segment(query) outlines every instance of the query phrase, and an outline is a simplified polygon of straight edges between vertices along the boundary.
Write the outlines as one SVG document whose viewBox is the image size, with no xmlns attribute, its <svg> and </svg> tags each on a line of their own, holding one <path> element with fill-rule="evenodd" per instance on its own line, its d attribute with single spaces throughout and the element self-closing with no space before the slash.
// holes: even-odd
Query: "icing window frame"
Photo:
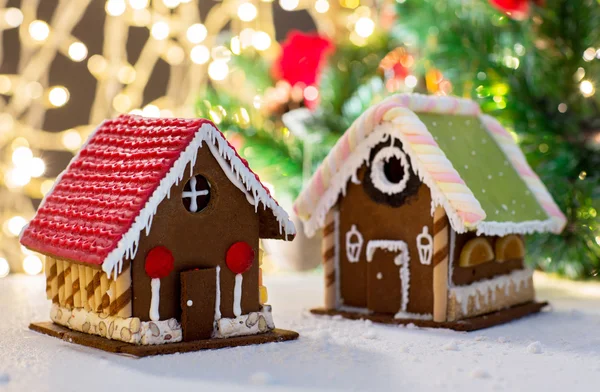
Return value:
<svg viewBox="0 0 600 392">
<path fill-rule="evenodd" d="M 211 205 L 212 193 L 212 184 L 203 174 L 195 174 L 190 177 L 183 187 L 181 195 L 183 205 L 187 212 L 193 214 L 197 214 L 206 210 Z M 202 184 L 203 188 L 198 189 L 198 184 Z"/>
<path fill-rule="evenodd" d="M 402 144 L 399 140 L 388 136 L 388 139 L 380 143 L 371 149 L 370 156 L 362 182 L 362 185 L 365 192 L 374 202 L 381 204 L 386 204 L 392 207 L 399 207 L 408 202 L 414 196 L 416 196 L 421 185 L 421 181 L 412 169 L 410 158 L 403 150 Z M 398 163 L 401 167 L 399 171 L 394 172 L 394 179 L 398 179 L 398 181 L 390 181 L 386 168 L 386 164 L 391 163 L 390 161 Z"/>
<path fill-rule="evenodd" d="M 388 195 L 393 195 L 401 192 L 405 189 L 410 178 L 409 166 L 406 155 L 406 154 L 397 147 L 393 145 L 383 148 L 376 153 L 371 163 L 370 179 L 375 187 L 382 192 Z M 389 177 L 388 170 L 388 165 L 392 165 L 396 162 L 391 160 L 395 158 L 400 165 L 403 172 L 400 181 L 396 182 L 392 182 Z"/>
</svg>

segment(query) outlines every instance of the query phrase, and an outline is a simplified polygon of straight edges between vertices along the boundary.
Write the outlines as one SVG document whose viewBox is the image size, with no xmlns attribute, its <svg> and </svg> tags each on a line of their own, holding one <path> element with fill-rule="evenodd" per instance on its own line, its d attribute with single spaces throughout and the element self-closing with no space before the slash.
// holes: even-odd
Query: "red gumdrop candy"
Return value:
<svg viewBox="0 0 600 392">
<path fill-rule="evenodd" d="M 167 276 L 174 268 L 174 258 L 170 250 L 163 246 L 158 246 L 151 249 L 148 253 L 145 260 L 145 270 L 148 276 L 152 278 L 162 278 Z"/>
<path fill-rule="evenodd" d="M 247 271 L 251 266 L 253 262 L 255 257 L 255 253 L 251 246 L 245 242 L 235 242 L 228 250 L 226 256 L 226 263 L 229 269 L 233 272 L 237 274 L 241 274 Z"/>
</svg>

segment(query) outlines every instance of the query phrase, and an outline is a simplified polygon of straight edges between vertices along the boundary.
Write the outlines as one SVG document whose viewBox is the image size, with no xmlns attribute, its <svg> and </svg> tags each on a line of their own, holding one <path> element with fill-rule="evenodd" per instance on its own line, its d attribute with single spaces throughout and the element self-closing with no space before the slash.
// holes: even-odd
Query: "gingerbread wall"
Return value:
<svg viewBox="0 0 600 392">
<path fill-rule="evenodd" d="M 371 263 L 378 263 L 377 270 L 371 269 L 376 273 L 368 273 L 366 249 L 369 240 L 401 240 L 407 243 L 410 257 L 409 270 L 410 276 L 408 313 L 432 314 L 433 309 L 432 274 L 433 270 L 432 265 L 422 265 L 419 260 L 416 238 L 423 230 L 424 225 L 428 227 L 429 233 L 433 233 L 433 219 L 431 215 L 431 198 L 429 189 L 418 181 L 416 193 L 406 199 L 402 205 L 394 207 L 389 204 L 376 201 L 366 193 L 363 185 L 368 168 L 365 163 L 358 171 L 357 177 L 361 184 L 349 182 L 345 196 L 341 196 L 338 204 L 340 213 L 339 235 L 340 251 L 340 288 L 343 306 L 367 307 L 367 302 L 380 313 L 396 313 L 401 309 L 398 297 L 399 267 L 392 262 L 397 253 L 391 252 L 377 251 Z M 346 234 L 351 228 L 354 224 L 362 234 L 364 241 L 358 262 L 350 263 L 346 253 Z M 381 272 L 381 279 L 377 278 L 377 272 Z"/>
<path fill-rule="evenodd" d="M 476 232 L 466 232 L 468 233 L 455 234 L 455 238 L 453 260 L 451 273 L 452 283 L 458 286 L 466 285 L 481 280 L 491 278 L 495 276 L 507 274 L 514 270 L 525 268 L 523 259 L 507 260 L 501 263 L 494 260 L 471 267 L 460 267 L 459 261 L 462 248 L 469 240 L 477 237 Z M 502 237 L 494 236 L 482 236 L 488 240 L 493 250 L 495 247 L 495 242 Z"/>
<path fill-rule="evenodd" d="M 259 310 L 258 279 L 259 216 L 248 202 L 245 195 L 229 180 L 207 147 L 199 150 L 193 173 L 203 175 L 211 185 L 211 197 L 209 205 L 203 210 L 197 213 L 191 213 L 184 206 L 182 199 L 182 189 L 190 177 L 189 165 L 185 170 L 184 179 L 171 189 L 170 198 L 164 200 L 158 207 L 149 235 L 142 234 L 138 252 L 132 263 L 133 295 L 133 316 L 148 321 L 151 297 L 151 280 L 146 274 L 144 267 L 145 258 L 149 250 L 161 244 L 172 251 L 175 261 L 174 270 L 165 278 L 161 279 L 159 312 L 161 319 L 175 318 L 179 320 L 181 316 L 180 295 L 180 272 L 197 268 L 221 267 L 220 272 L 221 312 L 223 317 L 233 317 L 233 294 L 235 274 L 225 265 L 225 256 L 229 246 L 238 241 L 243 241 L 251 245 L 255 252 L 256 258 L 250 270 L 243 274 L 243 285 L 241 305 L 242 314 Z M 214 317 L 213 312 L 206 317 Z"/>
</svg>

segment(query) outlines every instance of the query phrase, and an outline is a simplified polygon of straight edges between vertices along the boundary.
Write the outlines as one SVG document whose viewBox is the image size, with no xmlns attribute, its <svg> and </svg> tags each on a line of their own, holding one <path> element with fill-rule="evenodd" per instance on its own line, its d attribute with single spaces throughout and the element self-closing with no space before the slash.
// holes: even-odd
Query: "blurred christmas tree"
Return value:
<svg viewBox="0 0 600 392">
<path fill-rule="evenodd" d="M 594 47 L 600 46 L 600 6 L 597 0 L 399 0 L 397 33 L 419 50 L 419 67 L 424 72 L 435 66 L 452 82 L 453 94 L 475 98 L 485 111 L 497 117 L 512 130 L 534 169 L 541 177 L 570 220 L 562 235 L 534 235 L 528 243 L 530 263 L 547 271 L 556 272 L 572 278 L 600 277 L 600 223 L 596 213 L 600 207 L 600 108 L 595 86 L 600 80 L 600 51 Z"/>
<path fill-rule="evenodd" d="M 358 35 L 334 39 L 314 33 L 291 32 L 282 44 L 279 55 L 270 61 L 252 50 L 239 53 L 230 58 L 230 83 L 215 84 L 207 87 L 197 105 L 197 114 L 215 121 L 244 157 L 249 160 L 262 179 L 273 185 L 279 199 L 290 204 L 302 188 L 303 181 L 307 179 L 347 128 L 368 106 L 392 92 L 404 91 L 410 67 L 414 61 L 390 32 L 375 27 L 375 23 L 370 19 L 372 25 Z"/>
</svg>

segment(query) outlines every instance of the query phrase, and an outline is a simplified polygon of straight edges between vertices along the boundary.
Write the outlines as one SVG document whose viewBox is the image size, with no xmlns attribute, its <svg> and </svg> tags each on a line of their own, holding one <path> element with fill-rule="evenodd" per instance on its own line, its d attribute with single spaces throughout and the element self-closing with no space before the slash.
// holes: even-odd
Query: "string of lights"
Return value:
<svg viewBox="0 0 600 392">
<path fill-rule="evenodd" d="M 226 89 L 231 75 L 230 64 L 231 58 L 247 50 L 255 51 L 262 56 L 273 58 L 279 50 L 275 37 L 274 11 L 275 3 L 269 0 L 224 0 L 217 3 L 201 18 L 198 0 L 106 0 L 105 6 L 106 17 L 103 30 L 104 40 L 102 53 L 90 53 L 87 44 L 72 33 L 82 18 L 91 0 L 58 0 L 51 21 L 37 19 L 39 0 L 23 0 L 20 7 L 0 8 L 0 35 L 4 30 L 18 29 L 21 49 L 16 74 L 0 74 L 0 151 L 4 152 L 0 161 L 0 278 L 12 271 L 38 275 L 43 269 L 42 257 L 18 245 L 18 234 L 35 212 L 30 199 L 41 199 L 51 188 L 56 179 L 46 174 L 46 163 L 40 155 L 45 150 L 76 152 L 98 123 L 119 113 L 133 113 L 151 117 L 194 116 L 194 102 L 208 82 Z M 277 5 L 285 11 L 307 10 L 321 34 L 331 37 L 347 36 L 353 44 L 362 46 L 375 29 L 374 10 L 384 4 L 392 5 L 393 1 L 327 0 L 279 0 Z M 42 128 L 47 111 L 68 106 L 73 98 L 68 85 L 49 85 L 48 76 L 54 60 L 59 53 L 86 68 L 97 81 L 88 123 L 58 132 L 48 132 Z M 152 71 L 160 58 L 169 65 L 169 78 L 165 94 L 151 102 L 144 102 L 144 90 L 151 81 Z M 148 29 L 149 34 L 136 61 L 128 62 L 126 49 L 130 27 L 142 27 Z M 309 85 L 303 94 L 314 95 L 316 90 Z M 8 55 L 0 45 L 0 63 Z"/>
</svg>

